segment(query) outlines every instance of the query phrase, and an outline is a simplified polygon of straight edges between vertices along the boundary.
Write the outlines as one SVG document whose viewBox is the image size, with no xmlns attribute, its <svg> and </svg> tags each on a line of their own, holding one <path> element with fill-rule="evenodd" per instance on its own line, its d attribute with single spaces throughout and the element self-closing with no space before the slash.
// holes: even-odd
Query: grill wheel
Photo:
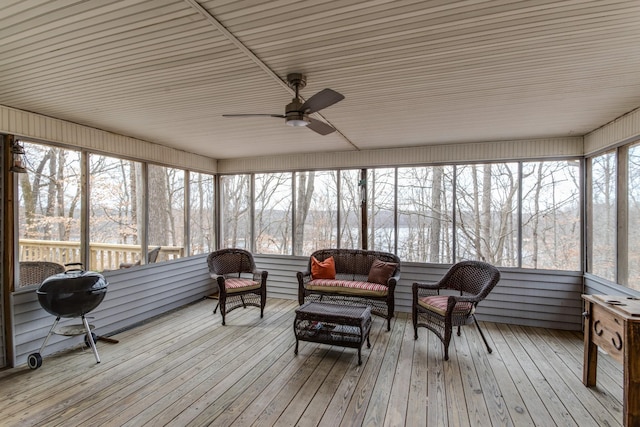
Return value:
<svg viewBox="0 0 640 427">
<path fill-rule="evenodd" d="M 38 368 L 42 365 L 42 358 L 40 354 L 41 353 L 33 353 L 28 356 L 27 362 L 30 369 L 34 370 Z"/>
</svg>

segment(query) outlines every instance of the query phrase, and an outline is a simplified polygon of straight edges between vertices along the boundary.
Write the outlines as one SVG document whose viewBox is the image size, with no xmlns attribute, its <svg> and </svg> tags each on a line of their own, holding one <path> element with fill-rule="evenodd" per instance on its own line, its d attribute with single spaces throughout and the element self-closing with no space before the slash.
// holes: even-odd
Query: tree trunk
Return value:
<svg viewBox="0 0 640 427">
<path fill-rule="evenodd" d="M 148 211 L 149 220 L 148 235 L 149 244 L 157 245 L 167 243 L 167 236 L 171 231 L 166 208 L 169 204 L 167 182 L 165 172 L 165 168 L 159 167 L 150 167 L 148 169 L 148 200 L 151 201 Z"/>
<path fill-rule="evenodd" d="M 539 221 L 540 207 L 539 208 L 540 195 L 542 184 L 542 171 L 543 163 L 539 161 L 538 166 L 538 171 L 537 178 L 536 187 L 534 195 L 534 209 L 533 213 L 532 236 L 532 263 L 531 267 L 538 268 L 538 257 L 539 245 L 538 241 L 539 237 L 538 229 L 539 225 Z M 552 210 L 555 214 L 556 209 Z M 554 189 L 554 195 L 555 193 L 555 187 Z M 555 231 L 555 224 L 554 229 Z"/>
<path fill-rule="evenodd" d="M 476 257 L 481 260 L 484 260 L 483 247 L 481 244 L 481 223 L 480 198 L 480 188 L 478 184 L 478 171 L 476 165 L 471 165 L 472 172 L 473 190 L 473 196 L 472 198 L 473 202 L 474 230 L 473 234 L 474 242 L 474 246 L 476 253 Z"/>
<path fill-rule="evenodd" d="M 65 218 L 64 191 L 65 176 L 64 172 L 65 168 L 65 157 L 66 159 L 65 151 L 61 149 L 56 149 L 57 167 L 54 181 L 55 193 L 55 202 L 56 206 L 54 215 L 60 218 Z M 70 221 L 60 221 L 58 224 L 57 240 L 68 240 Z"/>
<path fill-rule="evenodd" d="M 439 262 L 440 254 L 440 249 L 442 221 L 442 197 L 443 175 L 443 169 L 440 165 L 433 167 L 433 173 L 431 191 L 431 202 L 432 216 L 429 237 L 429 261 L 435 263 Z"/>
<path fill-rule="evenodd" d="M 34 234 L 33 225 L 35 216 L 36 196 L 36 192 L 33 191 L 33 188 L 37 188 L 35 185 L 36 180 L 39 180 L 39 173 L 34 174 L 34 187 L 29 180 L 29 174 L 23 173 L 19 174 L 20 186 L 25 207 L 24 212 L 26 225 L 23 230 L 25 239 L 34 238 Z"/>
<path fill-rule="evenodd" d="M 128 162 L 129 166 L 129 178 L 130 182 L 129 187 L 131 192 L 130 199 L 130 203 L 131 213 L 129 226 L 131 230 L 131 232 L 127 234 L 132 238 L 131 244 L 141 244 L 139 233 L 142 228 L 142 219 L 138 213 L 143 212 L 142 197 L 138 196 L 139 189 L 142 188 L 142 173 L 141 168 L 136 166 L 133 162 Z M 125 240 L 127 237 L 125 234 Z"/>
<path fill-rule="evenodd" d="M 483 167 L 482 197 L 481 230 L 481 236 L 480 240 L 483 248 L 482 251 L 483 255 L 481 259 L 491 262 L 494 262 L 491 249 L 491 218 L 492 220 L 491 203 L 492 165 L 488 164 Z"/>
<path fill-rule="evenodd" d="M 192 240 L 192 248 L 195 243 L 195 247 L 199 249 L 201 253 L 205 251 L 205 241 L 204 236 L 205 222 L 205 218 L 204 214 L 205 210 L 204 199 L 205 195 L 203 182 L 201 174 L 198 174 L 197 185 L 198 206 L 197 211 L 194 216 L 198 218 L 199 226 L 197 230 L 197 239 Z M 192 227 L 191 232 L 192 237 L 195 231 Z"/>
<path fill-rule="evenodd" d="M 57 190 L 55 180 L 56 175 L 57 177 L 57 158 L 54 152 L 55 148 L 51 148 L 48 152 L 47 156 L 49 159 L 49 171 L 47 175 L 49 177 L 47 187 L 47 194 L 46 205 L 44 214 L 46 218 L 53 218 L 55 214 L 56 202 L 56 196 Z M 48 240 L 52 239 L 51 222 L 46 222 L 44 226 L 43 235 L 44 239 Z"/>
<path fill-rule="evenodd" d="M 491 258 L 491 262 L 506 266 L 513 264 L 513 251 L 505 250 L 505 246 L 508 250 L 512 245 L 505 242 L 511 233 L 512 227 L 512 219 L 513 201 L 518 189 L 518 185 L 511 174 L 511 170 L 509 169 L 510 185 L 508 189 L 508 193 L 504 202 L 501 207 L 498 218 L 498 223 L 495 228 L 495 232 L 497 236 L 495 240 L 494 247 Z"/>
<path fill-rule="evenodd" d="M 298 172 L 297 174 L 298 178 L 296 203 L 294 239 L 295 246 L 293 251 L 294 255 L 303 255 L 304 239 L 304 230 L 314 192 L 315 174 L 314 172 Z"/>
</svg>

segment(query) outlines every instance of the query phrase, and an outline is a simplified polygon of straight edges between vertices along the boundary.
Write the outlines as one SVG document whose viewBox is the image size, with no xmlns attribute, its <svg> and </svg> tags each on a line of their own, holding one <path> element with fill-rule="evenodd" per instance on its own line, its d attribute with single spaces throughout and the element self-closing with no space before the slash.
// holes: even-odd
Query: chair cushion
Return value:
<svg viewBox="0 0 640 427">
<path fill-rule="evenodd" d="M 227 293 L 231 293 L 252 290 L 260 288 L 260 282 L 257 282 L 251 279 L 243 278 L 229 278 L 225 280 L 225 288 L 227 291 Z"/>
<path fill-rule="evenodd" d="M 322 261 L 318 261 L 315 257 L 311 256 L 311 274 L 313 279 L 335 279 L 336 275 L 335 263 L 333 256 L 329 257 Z"/>
<path fill-rule="evenodd" d="M 386 285 L 389 279 L 395 271 L 398 264 L 396 263 L 384 262 L 378 259 L 375 259 L 371 266 L 368 276 L 367 282 L 377 283 Z"/>
<path fill-rule="evenodd" d="M 444 295 L 436 295 L 434 296 L 420 297 L 417 304 L 424 308 L 434 312 L 442 316 L 446 314 L 448 300 L 448 296 Z M 475 308 L 471 302 L 458 302 L 454 307 L 453 314 L 462 315 L 468 315 L 474 312 Z"/>
<path fill-rule="evenodd" d="M 387 295 L 388 291 L 388 287 L 377 283 L 358 281 L 327 279 L 313 279 L 306 285 L 307 289 L 331 293 L 334 293 L 346 295 L 355 295 L 381 297 Z"/>
</svg>

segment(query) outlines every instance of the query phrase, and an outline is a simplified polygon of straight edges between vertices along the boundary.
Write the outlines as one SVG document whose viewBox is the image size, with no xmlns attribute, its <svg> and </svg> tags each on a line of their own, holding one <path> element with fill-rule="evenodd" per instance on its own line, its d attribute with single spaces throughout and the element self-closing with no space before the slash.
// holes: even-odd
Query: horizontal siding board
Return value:
<svg viewBox="0 0 640 427">
<path fill-rule="evenodd" d="M 576 331 L 581 330 L 575 322 L 565 322 L 561 320 L 554 320 L 552 321 L 542 320 L 535 318 L 525 318 L 521 317 L 515 318 L 510 318 L 502 316 L 494 316 L 478 315 L 478 320 L 491 322 L 502 323 L 534 327 L 539 327 L 543 328 Z"/>
<path fill-rule="evenodd" d="M 297 291 L 298 285 L 297 283 L 296 272 L 305 269 L 306 265 L 306 258 L 281 256 L 263 255 L 256 254 L 255 259 L 258 270 L 265 270 L 269 272 L 267 283 L 267 293 L 268 297 L 288 299 L 297 299 Z"/>
<path fill-rule="evenodd" d="M 576 311 L 577 314 L 569 315 L 564 312 L 556 310 L 552 312 L 545 310 L 546 306 L 534 306 L 527 310 L 519 310 L 517 316 L 511 316 L 515 321 L 511 323 L 520 324 L 517 319 L 522 319 L 546 321 L 555 321 L 574 325 L 574 330 L 579 330 L 581 325 L 581 310 Z M 478 314 L 480 317 L 486 315 L 495 318 L 501 317 L 504 318 L 509 318 L 508 313 L 505 313 L 504 306 L 491 307 L 486 305 L 483 305 L 478 307 Z M 498 323 L 506 323 L 505 321 L 501 321 Z"/>
<path fill-rule="evenodd" d="M 585 289 L 583 293 L 593 295 L 616 295 L 628 297 L 640 297 L 640 292 L 631 289 L 606 280 L 588 273 L 585 273 Z"/>
<path fill-rule="evenodd" d="M 286 289 L 280 288 L 269 288 L 267 294 L 268 298 L 276 298 L 290 300 L 297 300 L 297 295 L 295 295 L 290 292 Z M 267 304 L 266 307 L 268 307 L 269 302 L 267 300 Z"/>
<path fill-rule="evenodd" d="M 511 306 L 526 305 L 527 307 L 542 306 L 552 307 L 556 310 L 559 308 L 563 309 L 581 307 L 579 296 L 582 294 L 579 292 L 570 292 L 553 294 L 546 296 L 531 296 L 521 295 L 517 293 L 510 293 L 498 292 L 507 286 L 503 285 L 496 288 L 485 300 L 480 306 L 488 305 L 495 301 L 499 305 L 503 306 L 507 304 Z"/>
<path fill-rule="evenodd" d="M 589 155 L 602 150 L 629 142 L 630 141 L 640 138 L 640 107 L 606 124 L 584 136 L 584 147 L 585 155 Z"/>
<path fill-rule="evenodd" d="M 396 165 L 408 165 L 492 161 L 505 161 L 517 159 L 583 156 L 583 137 L 568 137 L 533 140 L 505 141 L 474 143 L 447 144 L 405 148 L 367 150 L 348 152 L 331 152 L 252 157 L 235 159 L 222 159 L 218 161 L 218 172 L 223 173 L 232 173 L 270 171 L 315 170 L 326 168 L 369 167 Z"/>
</svg>

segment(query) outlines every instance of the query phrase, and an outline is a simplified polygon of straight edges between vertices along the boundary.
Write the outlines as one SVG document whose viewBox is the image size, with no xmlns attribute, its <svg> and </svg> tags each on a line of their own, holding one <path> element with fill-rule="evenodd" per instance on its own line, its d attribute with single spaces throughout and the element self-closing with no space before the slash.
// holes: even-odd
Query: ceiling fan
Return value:
<svg viewBox="0 0 640 427">
<path fill-rule="evenodd" d="M 235 118 L 238 117 L 269 117 L 284 118 L 287 125 L 294 126 L 304 126 L 321 135 L 327 135 L 337 130 L 329 125 L 321 121 L 309 117 L 310 114 L 317 112 L 334 104 L 345 98 L 343 95 L 331 89 L 324 89 L 312 96 L 303 103 L 299 97 L 299 91 L 306 86 L 306 76 L 300 73 L 291 73 L 287 75 L 287 80 L 289 87 L 295 90 L 295 98 L 285 108 L 285 114 L 224 114 L 223 117 Z"/>
</svg>

